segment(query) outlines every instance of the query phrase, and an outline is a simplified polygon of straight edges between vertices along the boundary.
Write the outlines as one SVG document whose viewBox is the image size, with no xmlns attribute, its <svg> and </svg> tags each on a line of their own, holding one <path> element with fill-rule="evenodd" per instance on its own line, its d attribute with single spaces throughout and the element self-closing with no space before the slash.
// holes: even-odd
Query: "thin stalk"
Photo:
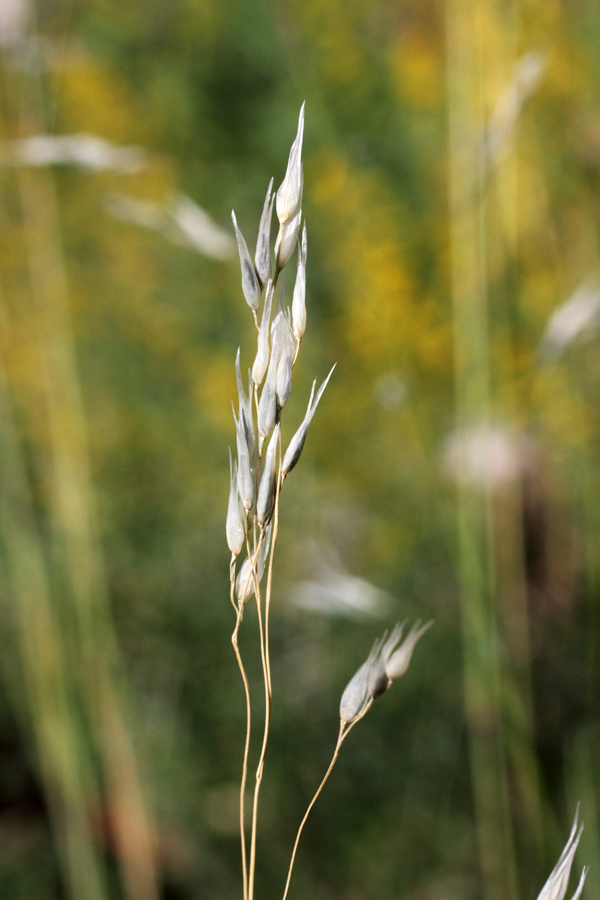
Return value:
<svg viewBox="0 0 600 900">
<path fill-rule="evenodd" d="M 240 791 L 240 833 L 243 879 L 243 894 L 244 900 L 248 900 L 248 882 L 245 827 L 245 791 L 247 779 L 249 750 L 251 731 L 251 701 L 248 681 L 238 645 L 238 635 L 243 613 L 243 603 L 238 607 L 235 600 L 235 557 L 233 553 L 230 565 L 230 597 L 232 604 L 236 610 L 236 623 L 231 639 L 235 655 L 243 682 L 246 702 L 246 730 Z"/>
<path fill-rule="evenodd" d="M 300 825 L 295 839 L 282 900 L 286 900 L 289 888 L 297 850 L 302 832 L 305 824 L 311 811 L 327 781 L 336 762 L 343 742 L 356 723 L 362 719 L 374 701 L 370 700 L 362 714 L 346 727 L 346 723 L 340 721 L 340 728 L 334 753 L 328 768 L 321 782 L 308 806 Z"/>
<path fill-rule="evenodd" d="M 272 587 L 272 577 L 274 556 L 278 533 L 279 517 L 279 500 L 281 484 L 281 437 L 279 443 L 279 467 L 276 484 L 276 489 L 273 519 L 273 530 L 270 549 L 264 615 L 264 642 L 261 641 L 261 653 L 264 649 L 263 659 L 264 663 L 266 711 L 262 748 L 257 769 L 252 826 L 249 900 L 253 900 L 258 800 L 262 778 L 269 736 L 272 704 L 272 693 L 269 640 L 269 618 Z M 259 614 L 259 627 L 263 636 L 259 592 L 255 589 Z M 263 534 L 258 542 L 262 542 Z"/>
<path fill-rule="evenodd" d="M 242 775 L 240 787 L 240 832 L 243 878 L 244 900 L 248 900 L 248 876 L 245 831 L 245 791 L 247 780 L 249 751 L 251 732 L 251 702 L 249 684 L 239 649 L 238 636 L 243 614 L 244 602 L 237 603 L 235 597 L 235 556 L 232 555 L 230 566 L 230 600 L 236 612 L 236 623 L 231 639 L 235 655 L 243 682 L 246 702 L 246 731 L 244 749 Z M 246 595 L 251 577 L 253 577 L 257 556 L 260 551 L 263 539 L 262 535 L 253 556 L 249 556 L 252 562 L 250 575 L 244 587 L 242 597 Z M 249 539 L 245 525 L 247 545 L 249 550 Z"/>
<path fill-rule="evenodd" d="M 270 664 L 269 632 L 270 605 L 272 589 L 272 579 L 275 545 L 277 540 L 279 523 L 279 501 L 282 482 L 281 471 L 282 458 L 281 447 L 281 435 L 279 438 L 279 465 L 277 478 L 273 517 L 273 530 L 272 541 L 270 550 L 265 601 L 265 640 L 267 668 L 269 683 L 269 691 L 272 696 Z"/>
<path fill-rule="evenodd" d="M 271 696 L 269 672 L 267 665 L 267 661 L 265 645 L 265 637 L 259 581 L 256 566 L 257 551 L 251 566 L 255 585 L 255 593 L 259 626 L 261 658 L 265 691 L 265 722 L 261 752 L 256 772 L 253 805 L 251 835 L 250 860 L 248 890 L 248 900 L 253 900 L 256 851 L 256 843 L 258 803 L 270 726 L 271 708 Z M 273 552 L 274 544 L 272 540 L 271 553 Z M 249 551 L 249 541 L 247 537 L 248 553 Z M 263 539 L 261 534 L 259 546 Z"/>
</svg>

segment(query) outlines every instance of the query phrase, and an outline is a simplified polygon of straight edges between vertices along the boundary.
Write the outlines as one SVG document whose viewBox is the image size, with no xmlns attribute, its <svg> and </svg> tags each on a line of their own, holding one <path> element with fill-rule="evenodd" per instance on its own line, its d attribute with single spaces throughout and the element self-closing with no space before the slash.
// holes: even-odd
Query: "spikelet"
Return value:
<svg viewBox="0 0 600 900">
<path fill-rule="evenodd" d="M 306 414 L 300 426 L 292 438 L 284 456 L 282 467 L 282 476 L 285 477 L 295 466 L 300 458 L 310 424 L 322 395 L 335 368 L 335 363 L 327 377 L 321 386 L 313 403 L 313 398 L 316 381 L 313 384 Z"/>
<path fill-rule="evenodd" d="M 226 533 L 228 546 L 232 554 L 237 557 L 241 551 L 245 537 L 241 507 L 238 494 L 237 479 L 237 463 L 232 464 L 231 449 L 229 455 L 230 479 L 230 489 L 226 525 Z"/>
<path fill-rule="evenodd" d="M 257 342 L 257 352 L 252 370 L 252 377 L 254 384 L 258 387 L 262 382 L 269 363 L 270 351 L 269 345 L 270 323 L 274 286 L 273 281 L 269 280 L 266 290 L 262 317 Z"/>
<path fill-rule="evenodd" d="M 300 210 L 302 201 L 303 179 L 303 170 L 301 158 L 304 124 L 304 116 L 305 104 L 303 103 L 300 112 L 297 134 L 291 148 L 285 177 L 277 192 L 276 201 L 276 208 L 278 219 L 282 225 L 295 217 Z"/>
<path fill-rule="evenodd" d="M 278 424 L 275 428 L 266 453 L 264 468 L 259 487 L 257 499 L 257 520 L 261 528 L 270 521 L 274 505 L 277 474 L 276 463 L 276 456 L 280 433 L 280 425 Z"/>
<path fill-rule="evenodd" d="M 274 199 L 271 195 L 273 184 L 273 177 L 269 184 L 263 209 L 260 222 L 255 257 L 255 269 L 262 286 L 266 285 L 271 273 L 270 236 L 272 215 Z"/>
<path fill-rule="evenodd" d="M 303 226 L 302 239 L 299 248 L 296 280 L 294 288 L 292 304 L 292 325 L 294 334 L 298 341 L 302 338 L 306 327 L 306 306 L 305 302 L 306 286 L 306 266 L 307 240 L 306 225 Z"/>
<path fill-rule="evenodd" d="M 570 835 L 557 863 L 538 896 L 537 900 L 564 900 L 569 881 L 572 864 L 583 829 L 583 823 L 579 826 L 579 806 L 578 804 Z M 582 892 L 588 869 L 584 867 L 578 886 L 571 900 L 578 900 Z"/>
<path fill-rule="evenodd" d="M 247 303 L 254 312 L 258 310 L 261 292 L 261 288 L 258 277 L 251 260 L 245 240 L 238 226 L 236 216 L 232 209 L 232 219 L 236 235 L 240 260 L 242 280 L 242 289 Z"/>
</svg>

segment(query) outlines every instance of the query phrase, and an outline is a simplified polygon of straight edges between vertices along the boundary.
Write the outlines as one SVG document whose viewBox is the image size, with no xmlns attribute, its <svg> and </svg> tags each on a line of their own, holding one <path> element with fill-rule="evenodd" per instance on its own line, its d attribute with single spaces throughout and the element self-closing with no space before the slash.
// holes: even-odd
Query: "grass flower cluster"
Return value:
<svg viewBox="0 0 600 900">
<path fill-rule="evenodd" d="M 312 419 L 334 370 L 335 365 L 317 390 L 314 380 L 304 419 L 284 448 L 281 416 L 292 391 L 292 378 L 306 326 L 306 281 L 307 235 L 305 224 L 301 232 L 303 179 L 302 152 L 305 106 L 301 108 L 297 133 L 291 148 L 286 174 L 277 192 L 273 194 L 273 178 L 269 184 L 259 226 L 254 260 L 233 211 L 232 216 L 239 253 L 243 294 L 254 318 L 258 338 L 254 358 L 245 387 L 239 348 L 235 363 L 238 405 L 233 411 L 236 441 L 236 459 L 230 455 L 230 488 L 225 532 L 230 552 L 230 598 L 236 616 L 232 642 L 244 687 L 247 712 L 239 809 L 244 900 L 254 900 L 259 798 L 270 731 L 272 695 L 269 631 L 274 557 L 278 538 L 280 497 L 285 480 L 299 462 Z M 344 740 L 371 707 L 408 668 L 417 643 L 433 623 L 416 623 L 403 639 L 405 623 L 398 624 L 374 643 L 369 655 L 350 680 L 341 696 L 339 731 L 332 759 L 299 825 L 292 851 L 282 899 L 287 898 L 298 846 L 305 823 L 336 762 Z M 248 847 L 245 803 L 252 724 L 251 690 L 238 642 L 246 604 L 254 597 L 256 601 L 265 699 L 265 713 L 261 750 L 256 771 Z M 537 900 L 564 900 L 574 855 L 581 835 L 577 812 L 568 843 Z M 297 247 L 297 266 L 291 308 L 286 305 L 284 279 L 280 277 Z M 279 224 L 272 261 L 271 246 L 271 226 L 274 206 Z M 584 869 L 572 900 L 579 900 L 588 870 Z"/>
</svg>

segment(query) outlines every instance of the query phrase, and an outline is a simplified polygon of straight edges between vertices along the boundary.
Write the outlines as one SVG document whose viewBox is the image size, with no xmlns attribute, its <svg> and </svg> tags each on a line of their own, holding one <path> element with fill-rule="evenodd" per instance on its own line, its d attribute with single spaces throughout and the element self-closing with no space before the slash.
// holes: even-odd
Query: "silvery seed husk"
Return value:
<svg viewBox="0 0 600 900">
<path fill-rule="evenodd" d="M 275 381 L 276 371 L 270 363 L 266 379 L 262 389 L 258 410 L 258 431 L 260 436 L 264 441 L 268 437 L 274 427 L 277 415 L 277 405 L 275 387 Z"/>
<path fill-rule="evenodd" d="M 370 697 L 375 700 L 382 696 L 388 688 L 390 682 L 386 674 L 383 658 L 383 648 L 387 638 L 387 631 L 382 638 L 375 644 L 376 650 L 373 656 L 367 679 L 367 692 Z"/>
<path fill-rule="evenodd" d="M 564 900 L 567 889 L 574 857 L 583 829 L 583 823 L 579 824 L 579 804 L 578 804 L 570 835 L 557 863 L 538 896 L 538 900 Z M 585 867 L 572 900 L 578 900 L 581 894 L 587 873 L 587 869 Z"/>
<path fill-rule="evenodd" d="M 262 317 L 257 342 L 257 352 L 252 371 L 252 380 L 257 387 L 261 384 L 268 366 L 270 353 L 269 344 L 270 323 L 272 304 L 274 289 L 273 281 L 269 280 L 266 290 Z"/>
<path fill-rule="evenodd" d="M 247 429 L 244 424 L 243 420 L 245 416 L 243 408 L 240 412 L 240 419 L 237 419 L 234 412 L 234 419 L 236 427 L 236 439 L 238 459 L 238 488 L 241 501 L 244 508 L 247 512 L 252 509 L 254 498 L 254 481 L 247 442 L 246 433 Z"/>
<path fill-rule="evenodd" d="M 368 701 L 367 686 L 367 678 L 369 667 L 369 662 L 367 661 L 359 668 L 346 687 L 342 695 L 340 703 L 340 717 L 341 721 L 347 724 L 351 724 L 364 710 Z"/>
<path fill-rule="evenodd" d="M 302 211 L 300 209 L 294 218 L 287 221 L 280 225 L 275 247 L 276 268 L 280 271 L 287 265 L 294 251 L 301 222 Z"/>
<path fill-rule="evenodd" d="M 255 257 L 255 265 L 258 276 L 263 286 L 267 283 L 271 273 L 270 240 L 270 236 L 274 196 L 270 197 L 273 185 L 273 179 L 271 179 L 267 192 L 259 227 Z"/>
<path fill-rule="evenodd" d="M 300 426 L 292 438 L 284 456 L 282 466 L 282 475 L 284 477 L 291 472 L 299 460 L 305 441 L 308 429 L 322 395 L 335 368 L 335 364 L 321 386 L 313 403 L 313 398 L 316 381 L 313 384 L 306 414 Z"/>
<path fill-rule="evenodd" d="M 417 621 L 399 648 L 393 652 L 385 663 L 386 674 L 390 680 L 394 680 L 404 674 L 408 668 L 416 644 L 425 633 L 432 626 L 433 620 L 422 626 L 419 621 Z"/>
<path fill-rule="evenodd" d="M 228 546 L 232 554 L 237 557 L 241 551 L 245 537 L 242 515 L 242 509 L 239 499 L 237 481 L 237 463 L 232 464 L 231 449 L 229 453 L 230 477 L 230 487 L 228 507 L 226 523 L 226 533 Z"/>
<path fill-rule="evenodd" d="M 274 506 L 276 482 L 277 477 L 276 456 L 281 425 L 277 424 L 270 441 L 266 454 L 264 468 L 259 487 L 257 501 L 257 518 L 258 522 L 261 527 L 270 520 Z"/>
<path fill-rule="evenodd" d="M 278 405 L 281 410 L 285 406 L 290 396 L 292 388 L 292 356 L 291 351 L 287 350 L 280 356 L 277 368 L 276 379 L 276 392 Z"/>
<path fill-rule="evenodd" d="M 285 313 L 279 312 L 276 318 L 276 324 L 273 331 L 272 348 L 273 361 L 276 366 L 276 374 L 275 381 L 278 404 L 280 409 L 284 407 L 290 395 L 292 387 L 292 367 L 296 349 L 295 340 L 288 318 Z"/>
<path fill-rule="evenodd" d="M 254 427 L 252 404 L 252 385 L 250 371 L 248 374 L 248 396 L 244 391 L 241 373 L 240 362 L 240 348 L 238 348 L 235 365 L 240 417 L 244 426 L 251 464 L 253 460 L 256 448 L 256 441 Z"/>
<path fill-rule="evenodd" d="M 405 623 L 397 623 L 393 629 L 390 636 L 385 642 L 381 651 L 380 658 L 384 667 L 386 667 L 391 655 L 395 650 L 402 637 Z"/>
<path fill-rule="evenodd" d="M 276 196 L 276 210 L 279 221 L 283 224 L 295 216 L 301 207 L 303 183 L 303 169 L 301 159 L 304 124 L 304 114 L 305 104 L 303 104 L 300 111 L 297 134 L 290 151 L 286 174 Z"/>
<path fill-rule="evenodd" d="M 373 646 L 367 659 L 357 671 L 348 684 L 343 692 L 340 704 L 340 718 L 343 723 L 350 724 L 356 720 L 364 711 L 371 698 L 369 694 L 369 684 L 371 671 L 378 659 L 384 639 L 379 639 Z"/>
<path fill-rule="evenodd" d="M 303 226 L 302 238 L 298 253 L 298 260 L 296 280 L 294 288 L 292 304 L 292 321 L 294 334 L 299 341 L 305 332 L 306 324 L 306 305 L 305 301 L 306 287 L 306 265 L 307 243 L 306 225 Z"/>
<path fill-rule="evenodd" d="M 236 592 L 239 603 L 243 603 L 253 595 L 254 591 L 254 587 L 253 578 L 251 572 L 251 568 L 250 559 L 246 557 L 239 571 L 236 581 Z"/>
<path fill-rule="evenodd" d="M 261 292 L 261 288 L 260 283 L 249 254 L 245 240 L 238 226 L 234 211 L 232 211 L 232 219 L 236 235 L 241 268 L 242 282 L 242 289 L 247 303 L 254 312 L 258 310 Z"/>
</svg>

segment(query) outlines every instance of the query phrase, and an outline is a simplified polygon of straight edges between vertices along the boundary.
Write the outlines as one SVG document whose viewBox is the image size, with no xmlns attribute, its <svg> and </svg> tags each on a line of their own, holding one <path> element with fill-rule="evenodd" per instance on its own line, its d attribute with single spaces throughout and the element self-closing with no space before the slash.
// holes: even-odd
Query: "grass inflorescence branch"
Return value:
<svg viewBox="0 0 600 900">
<path fill-rule="evenodd" d="M 230 488 L 226 524 L 227 543 L 231 552 L 230 575 L 230 598 L 236 615 L 232 642 L 243 683 L 246 703 L 246 726 L 240 792 L 240 827 L 244 900 L 254 900 L 259 800 L 270 730 L 272 694 L 269 631 L 274 559 L 279 529 L 279 503 L 285 480 L 299 462 L 312 420 L 333 372 L 333 367 L 318 389 L 314 380 L 305 416 L 284 449 L 281 423 L 283 410 L 291 394 L 293 372 L 306 326 L 306 281 L 307 237 L 306 224 L 301 229 L 303 180 L 302 151 L 304 112 L 303 104 L 284 179 L 275 195 L 271 179 L 264 201 L 254 261 L 232 211 L 240 259 L 242 290 L 257 328 L 257 346 L 245 389 L 239 348 L 235 362 L 238 407 L 233 409 L 236 441 L 236 459 L 230 458 Z M 287 896 L 301 833 L 308 817 L 337 760 L 343 741 L 372 705 L 407 668 L 415 645 L 432 623 L 421 626 L 417 623 L 400 645 L 404 626 L 397 625 L 388 638 L 387 633 L 375 644 L 369 656 L 345 689 L 341 700 L 339 732 L 332 760 L 302 819 L 294 842 L 283 897 Z M 239 647 L 239 634 L 246 604 L 253 595 L 256 603 L 265 699 L 265 715 L 260 753 L 256 771 L 248 848 L 245 809 L 252 721 L 251 691 Z M 283 271 L 289 262 L 298 247 L 296 275 L 291 306 L 286 306 Z M 275 208 L 279 224 L 272 260 L 270 240 L 272 215 Z M 237 561 L 245 548 L 246 555 L 241 564 Z"/>
</svg>

